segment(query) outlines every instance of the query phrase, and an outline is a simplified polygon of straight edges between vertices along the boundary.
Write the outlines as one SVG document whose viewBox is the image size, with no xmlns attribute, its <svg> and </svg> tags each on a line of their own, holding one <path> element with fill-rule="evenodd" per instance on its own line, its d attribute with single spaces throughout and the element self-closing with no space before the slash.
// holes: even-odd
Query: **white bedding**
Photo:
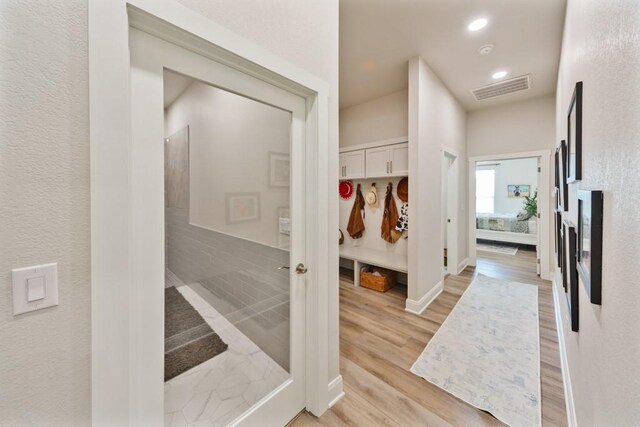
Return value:
<svg viewBox="0 0 640 427">
<path fill-rule="evenodd" d="M 478 213 L 476 216 L 476 228 L 480 230 L 485 230 L 529 234 L 535 234 L 537 230 L 537 225 L 535 216 L 525 221 L 519 221 L 517 218 L 517 214 L 511 213 Z"/>
</svg>

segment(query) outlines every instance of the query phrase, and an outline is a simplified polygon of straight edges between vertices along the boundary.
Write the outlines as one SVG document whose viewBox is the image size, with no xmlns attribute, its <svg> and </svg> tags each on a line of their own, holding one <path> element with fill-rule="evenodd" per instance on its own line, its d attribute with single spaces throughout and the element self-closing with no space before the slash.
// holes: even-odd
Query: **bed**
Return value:
<svg viewBox="0 0 640 427">
<path fill-rule="evenodd" d="M 476 238 L 479 239 L 522 244 L 533 245 L 537 245 L 537 219 L 533 217 L 527 220 L 522 221 L 518 220 L 516 214 L 508 214 L 494 213 L 490 214 L 484 213 L 478 213 L 476 216 Z"/>
</svg>

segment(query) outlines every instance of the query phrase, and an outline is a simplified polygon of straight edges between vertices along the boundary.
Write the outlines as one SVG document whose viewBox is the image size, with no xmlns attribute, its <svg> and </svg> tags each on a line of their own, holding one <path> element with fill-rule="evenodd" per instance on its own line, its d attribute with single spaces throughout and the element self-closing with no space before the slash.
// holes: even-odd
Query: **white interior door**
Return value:
<svg viewBox="0 0 640 427">
<path fill-rule="evenodd" d="M 204 133 L 211 121 L 226 126 L 236 123 L 237 129 L 259 126 L 232 108 L 234 103 L 228 102 L 216 112 L 220 117 L 207 116 L 203 110 L 190 111 L 197 118 L 188 123 L 190 136 L 189 211 L 183 227 L 190 229 L 191 237 L 184 250 L 203 248 L 211 253 L 196 267 L 211 268 L 208 276 L 243 277 L 255 285 L 267 282 L 276 287 L 284 284 L 281 311 L 288 321 L 277 325 L 287 338 L 277 345 L 286 349 L 286 363 L 279 363 L 287 374 L 275 387 L 240 414 L 228 420 L 230 425 L 283 426 L 305 407 L 305 300 L 306 288 L 305 157 L 305 99 L 224 65 L 132 28 L 130 34 L 131 62 L 132 149 L 132 209 L 130 213 L 134 226 L 133 249 L 138 259 L 132 275 L 132 356 L 135 361 L 131 376 L 134 411 L 143 422 L 135 425 L 163 425 L 164 317 L 163 309 L 165 262 L 165 211 L 164 179 L 165 174 L 163 137 L 169 136 L 164 128 L 163 77 L 166 68 L 218 91 L 218 96 L 237 97 L 261 108 L 268 107 L 287 116 L 287 144 L 279 151 L 264 151 L 265 140 L 259 137 L 243 141 L 243 152 L 232 154 L 237 140 L 226 140 Z M 205 292 L 210 280 L 188 277 L 183 284 Z M 214 248 L 197 241 L 201 234 L 224 241 L 224 248 Z M 287 253 L 282 266 L 291 270 L 278 270 L 271 255 L 274 251 Z M 246 173 L 236 173 L 254 159 L 260 165 Z M 184 269 L 184 277 L 189 276 L 189 269 Z M 215 150 L 206 145 L 219 144 Z M 276 196 L 278 205 L 271 209 Z M 220 220 L 215 216 L 222 213 L 224 218 Z M 257 346 L 268 353 L 266 346 Z"/>
<path fill-rule="evenodd" d="M 450 274 L 457 274 L 458 260 L 458 229 L 457 225 L 458 221 L 459 197 L 458 188 L 458 167 L 457 158 L 453 155 L 447 152 L 443 152 L 442 165 L 442 189 L 443 193 L 442 200 L 442 207 L 443 247 L 447 248 L 447 263 L 446 272 Z"/>
<path fill-rule="evenodd" d="M 449 165 L 446 176 L 448 182 L 447 186 L 448 190 L 447 205 L 447 235 L 448 257 L 450 267 L 448 270 L 450 274 L 456 275 L 458 271 L 459 260 L 458 237 L 459 212 L 460 208 L 459 187 L 459 163 L 456 156 L 448 155 Z"/>
<path fill-rule="evenodd" d="M 537 159 L 537 171 L 536 186 L 538 189 L 538 210 L 536 222 L 536 266 L 537 274 L 541 276 L 541 221 L 541 196 L 543 192 L 539 190 L 542 181 L 541 178 L 541 159 L 539 156 Z"/>
</svg>

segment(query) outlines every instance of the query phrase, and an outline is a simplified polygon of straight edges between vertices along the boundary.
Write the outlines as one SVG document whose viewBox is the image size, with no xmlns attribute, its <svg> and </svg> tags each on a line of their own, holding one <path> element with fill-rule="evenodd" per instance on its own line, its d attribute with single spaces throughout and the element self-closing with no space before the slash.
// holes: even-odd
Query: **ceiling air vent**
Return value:
<svg viewBox="0 0 640 427">
<path fill-rule="evenodd" d="M 516 92 L 530 89 L 530 74 L 521 76 L 511 79 L 502 81 L 498 83 L 492 84 L 475 89 L 471 91 L 476 100 L 480 101 Z"/>
</svg>

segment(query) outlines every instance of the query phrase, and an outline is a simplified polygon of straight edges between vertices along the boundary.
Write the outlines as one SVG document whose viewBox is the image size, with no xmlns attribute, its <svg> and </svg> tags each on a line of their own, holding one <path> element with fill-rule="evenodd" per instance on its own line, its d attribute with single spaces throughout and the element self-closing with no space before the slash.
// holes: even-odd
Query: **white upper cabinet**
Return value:
<svg viewBox="0 0 640 427">
<path fill-rule="evenodd" d="M 349 151 L 345 151 L 340 154 L 340 166 L 339 175 L 340 179 L 353 179 L 370 178 L 400 176 L 408 176 L 408 143 L 383 144 L 378 143 L 369 149 L 365 146 L 360 149 Z"/>
<path fill-rule="evenodd" d="M 390 154 L 390 173 L 393 175 L 401 175 L 403 176 L 408 175 L 408 142 L 403 144 L 398 144 L 389 146 Z"/>
<path fill-rule="evenodd" d="M 390 161 L 389 152 L 389 146 L 384 146 L 373 148 L 366 150 L 366 177 L 379 177 L 388 175 L 390 171 L 389 165 Z"/>
<path fill-rule="evenodd" d="M 366 149 L 366 176 L 372 178 L 376 177 L 397 176 L 404 176 L 408 175 L 408 143 L 397 144 Z"/>
<path fill-rule="evenodd" d="M 365 151 L 362 150 L 347 152 L 340 154 L 340 168 L 339 175 L 341 179 L 352 179 L 365 178 Z"/>
</svg>

